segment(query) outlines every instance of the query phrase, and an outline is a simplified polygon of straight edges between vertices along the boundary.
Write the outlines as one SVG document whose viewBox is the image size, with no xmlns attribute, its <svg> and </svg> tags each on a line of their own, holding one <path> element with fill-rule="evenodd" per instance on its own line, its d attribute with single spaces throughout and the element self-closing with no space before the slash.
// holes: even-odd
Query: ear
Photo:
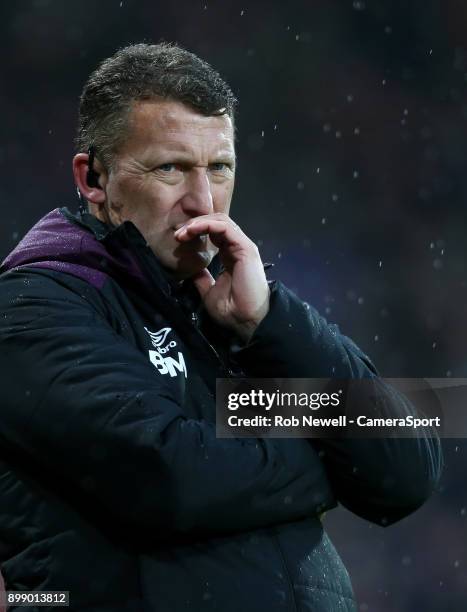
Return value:
<svg viewBox="0 0 467 612">
<path fill-rule="evenodd" d="M 103 205 L 106 200 L 106 195 L 104 190 L 107 183 L 108 177 L 107 173 L 105 169 L 98 159 L 94 158 L 93 168 L 98 175 L 98 181 L 99 187 L 89 186 L 87 182 L 88 166 L 88 159 L 89 157 L 87 153 L 77 153 L 73 159 L 73 173 L 75 182 L 80 192 L 87 201 L 93 204 Z"/>
</svg>

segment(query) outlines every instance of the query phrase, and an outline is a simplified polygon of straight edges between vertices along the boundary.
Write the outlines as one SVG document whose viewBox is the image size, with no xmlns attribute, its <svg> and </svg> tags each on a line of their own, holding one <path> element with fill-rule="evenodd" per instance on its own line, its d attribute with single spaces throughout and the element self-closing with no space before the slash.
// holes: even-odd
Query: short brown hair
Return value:
<svg viewBox="0 0 467 612">
<path fill-rule="evenodd" d="M 197 56 L 174 44 L 168 43 L 151 44 L 141 43 L 122 48 L 112 56 L 104 60 L 90 76 L 84 87 L 80 98 L 79 117 L 76 145 L 78 152 L 85 152 L 93 145 L 100 160 L 107 168 L 111 167 L 114 156 L 124 139 L 127 119 L 133 101 L 160 97 L 185 103 L 206 116 L 222 114 L 227 114 L 234 120 L 234 111 L 237 101 L 229 86 L 211 66 Z"/>
</svg>

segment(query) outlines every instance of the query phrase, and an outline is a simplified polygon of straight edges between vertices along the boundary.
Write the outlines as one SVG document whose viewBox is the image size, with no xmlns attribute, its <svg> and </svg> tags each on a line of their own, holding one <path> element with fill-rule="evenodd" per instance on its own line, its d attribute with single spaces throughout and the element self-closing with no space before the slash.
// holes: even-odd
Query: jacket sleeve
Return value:
<svg viewBox="0 0 467 612">
<path fill-rule="evenodd" d="M 360 400 L 359 414 L 364 414 L 372 397 L 377 396 L 380 400 L 377 405 L 371 404 L 371 416 L 375 418 L 400 417 L 416 413 L 413 404 L 379 378 L 373 364 L 351 340 L 340 333 L 337 326 L 328 324 L 312 307 L 300 300 L 279 281 L 272 285 L 269 312 L 258 327 L 247 345 L 236 350 L 236 358 L 249 377 L 264 377 L 369 379 L 367 388 L 361 385 Z M 439 437 L 433 428 L 421 427 L 413 430 L 410 438 L 359 439 L 342 437 L 314 439 L 310 442 L 319 452 L 327 470 L 333 491 L 339 502 L 361 517 L 382 525 L 388 525 L 408 515 L 425 502 L 438 484 L 442 469 L 442 455 Z"/>
<path fill-rule="evenodd" d="M 24 465 L 33 465 L 76 491 L 76 496 L 90 500 L 114 519 L 128 527 L 167 538 L 172 534 L 205 533 L 244 530 L 301 518 L 335 505 L 326 474 L 315 450 L 305 441 L 300 445 L 290 445 L 278 440 L 241 439 L 217 439 L 214 423 L 186 418 L 170 387 L 141 353 L 115 332 L 102 315 L 84 296 L 89 286 L 81 281 L 83 288 L 75 292 L 59 280 L 62 274 L 23 270 L 9 273 L 0 280 L 0 371 L 2 375 L 2 403 L 0 415 L 0 439 L 22 459 Z"/>
</svg>

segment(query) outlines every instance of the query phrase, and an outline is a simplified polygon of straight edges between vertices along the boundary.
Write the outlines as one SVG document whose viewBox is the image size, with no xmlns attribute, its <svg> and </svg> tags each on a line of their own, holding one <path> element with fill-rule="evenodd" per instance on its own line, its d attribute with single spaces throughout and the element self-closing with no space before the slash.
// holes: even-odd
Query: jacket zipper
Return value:
<svg viewBox="0 0 467 612">
<path fill-rule="evenodd" d="M 294 612 L 298 612 L 298 609 L 293 584 L 280 544 L 279 539 L 274 528 L 270 529 L 270 536 L 278 553 L 283 570 L 284 576 L 284 580 L 287 585 L 289 593 L 289 598 L 292 604 Z M 199 327 L 199 318 L 197 312 L 191 312 L 191 320 L 194 326 L 201 337 L 206 343 L 215 355 L 221 364 L 224 370 L 231 377 L 234 373 L 229 367 L 228 369 L 215 348 L 206 338 Z"/>
<path fill-rule="evenodd" d="M 271 537 L 278 552 L 280 558 L 284 573 L 286 583 L 288 587 L 290 600 L 291 600 L 294 612 L 298 612 L 298 608 L 296 599 L 293 584 L 280 544 L 279 539 L 276 533 L 275 528 L 271 528 Z"/>
<path fill-rule="evenodd" d="M 283 570 L 284 575 L 284 579 L 287 585 L 289 593 L 289 599 L 291 600 L 294 612 L 298 612 L 298 609 L 293 584 L 280 544 L 279 539 L 274 528 L 270 529 L 270 536 L 277 550 Z M 234 372 L 229 368 L 227 368 L 224 362 L 215 348 L 207 339 L 200 329 L 199 326 L 199 318 L 196 312 L 191 312 L 191 320 L 198 333 L 214 354 L 220 363 L 224 370 L 229 376 L 233 376 Z"/>
<path fill-rule="evenodd" d="M 230 377 L 234 375 L 234 373 L 231 369 L 227 367 L 224 361 L 221 357 L 218 352 L 215 348 L 209 341 L 206 337 L 201 330 L 199 326 L 199 318 L 197 312 L 191 312 L 191 320 L 197 332 L 213 353 L 220 364 L 225 373 Z"/>
</svg>

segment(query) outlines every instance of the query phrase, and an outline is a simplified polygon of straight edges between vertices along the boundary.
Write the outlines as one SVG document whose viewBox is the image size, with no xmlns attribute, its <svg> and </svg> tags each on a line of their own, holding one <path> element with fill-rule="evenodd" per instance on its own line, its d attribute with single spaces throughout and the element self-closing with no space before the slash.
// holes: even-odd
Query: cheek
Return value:
<svg viewBox="0 0 467 612">
<path fill-rule="evenodd" d="M 213 204 L 214 212 L 228 213 L 230 208 L 230 204 L 233 192 L 233 186 L 234 188 L 233 182 L 225 185 L 214 185 L 212 189 Z"/>
<path fill-rule="evenodd" d="M 133 180 L 129 177 L 124 177 L 113 180 L 109 185 L 107 192 L 111 208 L 120 215 L 120 222 L 127 220 L 132 220 L 136 210 L 138 209 L 138 205 L 140 198 L 138 181 Z"/>
<path fill-rule="evenodd" d="M 154 184 L 150 177 L 125 177 L 115 183 L 113 192 L 109 194 L 114 202 L 123 207 L 127 218 L 134 221 L 138 225 L 145 224 L 152 233 L 156 229 L 158 224 L 164 225 L 164 221 L 169 215 L 174 199 L 173 190 L 164 185 Z"/>
<path fill-rule="evenodd" d="M 114 196 L 124 202 L 126 205 L 131 207 L 135 201 L 144 199 L 147 189 L 145 182 L 142 178 L 134 176 L 124 176 L 115 182 L 113 193 Z"/>
</svg>

